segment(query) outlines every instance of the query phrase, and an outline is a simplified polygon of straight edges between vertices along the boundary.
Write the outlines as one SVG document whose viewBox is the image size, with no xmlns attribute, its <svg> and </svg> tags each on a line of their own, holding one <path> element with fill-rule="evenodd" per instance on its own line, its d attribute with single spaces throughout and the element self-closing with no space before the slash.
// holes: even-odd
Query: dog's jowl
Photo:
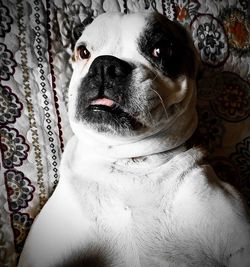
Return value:
<svg viewBox="0 0 250 267">
<path fill-rule="evenodd" d="M 231 186 L 218 180 L 211 167 L 205 163 L 202 149 L 194 147 L 188 150 L 184 144 L 192 135 L 197 125 L 196 102 L 196 77 L 198 66 L 198 58 L 191 39 L 182 26 L 169 20 L 164 16 L 153 13 L 124 14 L 102 14 L 85 28 L 76 43 L 72 57 L 73 74 L 69 90 L 69 118 L 74 135 L 68 143 L 64 152 L 60 169 L 60 181 L 55 191 L 35 220 L 28 237 L 18 267 L 101 266 L 126 267 L 208 266 L 229 266 L 242 267 L 250 266 L 250 231 L 249 220 L 240 196 Z"/>
</svg>

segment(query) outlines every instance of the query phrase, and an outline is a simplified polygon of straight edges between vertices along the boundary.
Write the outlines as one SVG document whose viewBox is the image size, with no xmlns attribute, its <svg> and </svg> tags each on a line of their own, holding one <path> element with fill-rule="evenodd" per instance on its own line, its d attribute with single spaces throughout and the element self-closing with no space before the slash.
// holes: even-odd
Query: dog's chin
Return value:
<svg viewBox="0 0 250 267">
<path fill-rule="evenodd" d="M 141 123 L 134 117 L 117 105 L 112 106 L 102 105 L 89 105 L 81 115 L 81 121 L 89 127 L 100 133 L 110 134 L 115 135 L 128 136 L 132 136 L 141 131 L 144 127 L 142 123 Z"/>
</svg>

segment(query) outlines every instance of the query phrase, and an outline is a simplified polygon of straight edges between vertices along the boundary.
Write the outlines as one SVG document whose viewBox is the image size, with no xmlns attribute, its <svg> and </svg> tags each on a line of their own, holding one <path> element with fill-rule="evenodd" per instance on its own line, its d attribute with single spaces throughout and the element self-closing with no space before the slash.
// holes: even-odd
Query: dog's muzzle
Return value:
<svg viewBox="0 0 250 267">
<path fill-rule="evenodd" d="M 138 128 L 140 123 L 136 120 L 134 114 L 131 113 L 129 92 L 128 92 L 131 85 L 132 77 L 132 73 L 135 67 L 131 64 L 114 56 L 108 55 L 103 55 L 94 59 L 89 69 L 87 74 L 83 79 L 78 94 L 77 112 L 76 117 L 79 121 L 83 121 L 93 126 L 96 125 L 97 130 L 106 132 L 111 129 L 117 132 L 120 128 L 123 132 L 125 128 L 129 130 Z"/>
<path fill-rule="evenodd" d="M 119 107 L 122 100 L 122 92 L 120 89 L 123 84 L 128 80 L 132 72 L 132 66 L 127 62 L 113 56 L 105 55 L 107 56 L 100 56 L 95 59 L 91 65 L 88 74 L 89 79 L 91 79 L 91 86 L 94 90 L 96 94 L 87 107 L 95 111 L 111 111 Z"/>
</svg>

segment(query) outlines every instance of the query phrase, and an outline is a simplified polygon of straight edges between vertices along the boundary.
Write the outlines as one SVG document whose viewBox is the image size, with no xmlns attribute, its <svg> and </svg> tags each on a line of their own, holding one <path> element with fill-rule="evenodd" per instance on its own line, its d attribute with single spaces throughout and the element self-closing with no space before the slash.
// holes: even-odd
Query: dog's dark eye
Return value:
<svg viewBox="0 0 250 267">
<path fill-rule="evenodd" d="M 171 57 L 173 53 L 173 43 L 171 42 L 167 43 L 163 42 L 158 42 L 160 43 L 156 44 L 152 51 L 152 56 L 155 58 L 164 58 Z"/>
<path fill-rule="evenodd" d="M 161 55 L 161 50 L 158 46 L 157 48 L 154 48 L 152 54 L 155 58 L 159 58 Z"/>
<path fill-rule="evenodd" d="M 77 49 L 77 53 L 78 57 L 80 57 L 82 59 L 88 59 L 90 56 L 91 55 L 89 51 L 86 47 L 85 45 L 80 45 Z"/>
</svg>

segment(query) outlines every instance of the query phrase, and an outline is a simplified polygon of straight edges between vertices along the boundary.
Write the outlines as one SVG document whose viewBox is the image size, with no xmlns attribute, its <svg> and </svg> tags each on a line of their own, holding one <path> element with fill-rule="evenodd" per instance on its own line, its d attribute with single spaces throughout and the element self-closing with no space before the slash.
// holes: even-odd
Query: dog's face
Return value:
<svg viewBox="0 0 250 267">
<path fill-rule="evenodd" d="M 130 15 L 114 14 L 104 14 L 98 17 L 89 25 L 85 29 L 76 43 L 73 58 L 73 74 L 70 85 L 69 98 L 69 111 L 71 124 L 74 130 L 79 133 L 85 129 L 92 129 L 105 135 L 128 136 L 137 136 L 143 134 L 149 135 L 171 124 L 184 112 L 188 112 L 188 107 L 193 100 L 195 92 L 196 61 L 193 44 L 185 30 L 178 24 L 172 22 L 162 15 L 154 13 L 139 13 Z"/>
</svg>

